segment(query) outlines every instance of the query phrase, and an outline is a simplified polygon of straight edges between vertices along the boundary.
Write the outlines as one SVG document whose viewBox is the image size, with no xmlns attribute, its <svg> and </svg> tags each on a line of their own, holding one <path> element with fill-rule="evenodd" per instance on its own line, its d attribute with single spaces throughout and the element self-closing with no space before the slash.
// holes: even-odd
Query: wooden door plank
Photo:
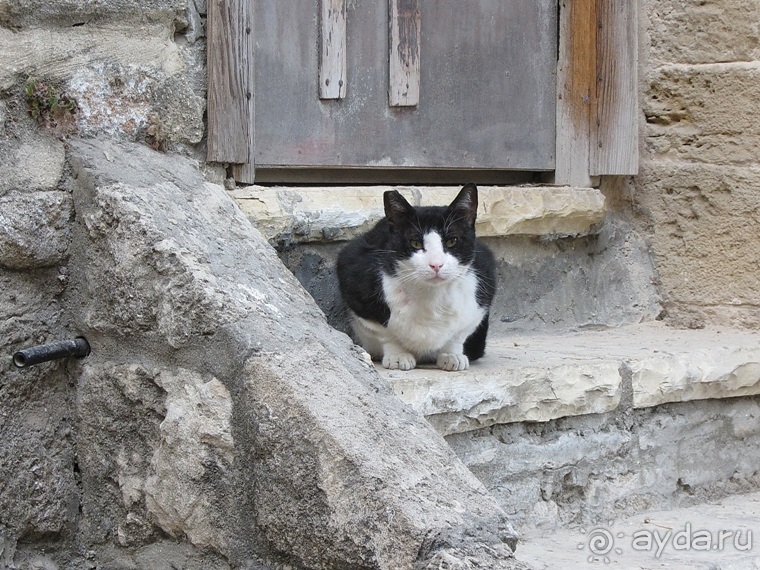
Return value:
<svg viewBox="0 0 760 570">
<path fill-rule="evenodd" d="M 346 94 L 347 59 L 346 54 L 346 0 L 320 0 L 320 41 L 319 84 L 319 99 L 340 99 L 345 98 Z"/>
<path fill-rule="evenodd" d="M 629 0 L 597 0 L 598 31 L 597 36 L 597 78 L 594 120 L 592 124 L 590 174 L 595 175 L 634 175 L 638 173 L 638 121 L 639 117 L 638 96 L 638 81 L 637 2 Z"/>
<path fill-rule="evenodd" d="M 389 0 L 390 35 L 389 72 L 389 106 L 394 107 L 418 106 L 420 93 L 420 58 L 421 16 L 419 0 Z"/>
<path fill-rule="evenodd" d="M 590 156 L 590 128 L 592 108 L 592 98 L 595 94 L 596 80 L 596 0 L 560 0 L 559 55 L 557 74 L 557 135 L 556 162 L 554 184 L 587 187 L 591 185 L 589 166 Z"/>
<path fill-rule="evenodd" d="M 244 163 L 249 162 L 252 124 L 252 51 L 249 44 L 252 27 L 250 2 L 246 0 L 208 0 L 207 17 L 208 124 L 207 160 L 215 162 Z"/>
<path fill-rule="evenodd" d="M 254 35 L 256 43 L 254 156 L 256 169 L 273 181 L 283 171 L 283 180 L 312 169 L 407 169 L 467 169 L 553 171 L 555 166 L 555 144 L 557 0 L 474 0 L 466 2 L 419 2 L 426 24 L 421 28 L 420 83 L 427 98 L 415 107 L 389 107 L 388 67 L 377 65 L 378 54 L 385 61 L 389 56 L 389 2 L 353 1 L 347 4 L 347 66 L 351 87 L 343 103 L 319 100 L 316 84 L 320 39 L 320 1 L 279 0 L 274 2 L 255 1 Z"/>
</svg>

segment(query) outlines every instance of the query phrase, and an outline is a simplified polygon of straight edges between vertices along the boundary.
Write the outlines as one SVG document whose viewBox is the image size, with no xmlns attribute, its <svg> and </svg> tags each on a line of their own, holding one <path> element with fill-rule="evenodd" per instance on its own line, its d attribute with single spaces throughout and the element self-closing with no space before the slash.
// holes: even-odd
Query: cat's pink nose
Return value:
<svg viewBox="0 0 760 570">
<path fill-rule="evenodd" d="M 428 265 L 434 270 L 436 274 L 438 274 L 443 265 L 443 263 L 437 264 L 432 264 L 432 263 Z"/>
</svg>

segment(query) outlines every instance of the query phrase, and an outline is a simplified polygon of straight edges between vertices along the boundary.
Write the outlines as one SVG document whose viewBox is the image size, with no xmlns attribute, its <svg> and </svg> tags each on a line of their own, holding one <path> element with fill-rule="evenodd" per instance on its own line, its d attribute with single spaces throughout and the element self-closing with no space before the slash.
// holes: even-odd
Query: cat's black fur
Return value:
<svg viewBox="0 0 760 570">
<path fill-rule="evenodd" d="M 384 196 L 386 215 L 376 226 L 365 234 L 354 239 L 340 252 L 337 263 L 337 271 L 341 293 L 347 305 L 357 316 L 386 325 L 390 318 L 390 310 L 385 301 L 382 283 L 382 274 L 395 275 L 397 263 L 411 256 L 414 251 L 409 242 L 413 239 L 418 239 L 430 230 L 435 230 L 442 236 L 452 236 L 457 238 L 457 243 L 446 251 L 456 257 L 459 262 L 470 266 L 477 278 L 478 285 L 476 293 L 477 305 L 487 310 L 477 329 L 464 342 L 464 353 L 472 362 L 484 354 L 488 329 L 488 312 L 495 293 L 495 264 L 493 255 L 486 245 L 476 238 L 474 225 L 477 206 L 477 189 L 474 184 L 467 184 L 454 202 L 448 206 L 423 207 L 413 208 L 397 191 L 387 191 Z M 474 202 L 474 209 L 462 206 L 457 201 L 464 195 L 471 197 Z"/>
</svg>

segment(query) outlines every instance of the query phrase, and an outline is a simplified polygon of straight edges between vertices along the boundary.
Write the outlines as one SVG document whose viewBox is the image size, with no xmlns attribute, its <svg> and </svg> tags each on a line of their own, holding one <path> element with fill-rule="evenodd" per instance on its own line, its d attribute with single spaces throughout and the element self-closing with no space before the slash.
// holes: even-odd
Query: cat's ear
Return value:
<svg viewBox="0 0 760 570">
<path fill-rule="evenodd" d="M 476 185 L 472 183 L 467 183 L 461 190 L 449 207 L 450 212 L 455 212 L 464 219 L 465 219 L 470 226 L 474 226 L 477 214 L 478 204 L 478 193 Z"/>
<path fill-rule="evenodd" d="M 385 214 L 392 227 L 397 225 L 408 219 L 414 213 L 414 209 L 398 191 L 393 190 L 384 192 L 384 204 Z"/>
</svg>

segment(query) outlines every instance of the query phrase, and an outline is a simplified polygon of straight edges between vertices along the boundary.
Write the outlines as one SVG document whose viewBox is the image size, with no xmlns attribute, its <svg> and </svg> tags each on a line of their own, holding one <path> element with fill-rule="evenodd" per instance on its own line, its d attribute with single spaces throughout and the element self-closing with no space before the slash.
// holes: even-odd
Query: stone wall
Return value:
<svg viewBox="0 0 760 570">
<path fill-rule="evenodd" d="M 668 314 L 675 322 L 692 326 L 719 323 L 757 328 L 760 321 L 760 281 L 756 272 L 760 258 L 760 219 L 757 214 L 760 203 L 760 120 L 756 111 L 760 88 L 760 3 L 756 1 L 711 0 L 697 3 L 680 0 L 642 2 L 641 18 L 641 101 L 646 122 L 643 128 L 641 170 L 632 200 L 651 242 Z"/>
<path fill-rule="evenodd" d="M 4 55 L 0 67 L 0 88 L 6 95 L 6 105 L 14 117 L 26 111 L 14 107 L 25 104 L 34 110 L 38 122 L 57 134 L 124 136 L 143 140 L 157 148 L 187 150 L 200 143 L 204 135 L 205 87 L 205 44 L 197 39 L 203 36 L 202 20 L 195 3 L 184 0 L 164 0 L 93 3 L 79 0 L 51 2 L 3 0 L 0 4 L 0 44 Z M 53 99 L 72 102 L 70 108 L 50 109 Z"/>
<path fill-rule="evenodd" d="M 0 482 L 0 568 L 13 568 L 14 553 L 26 542 L 44 545 L 31 551 L 29 562 L 34 568 L 55 567 L 50 552 L 67 553 L 62 557 L 77 560 L 76 568 L 90 567 L 85 543 L 76 543 L 81 504 L 80 432 L 76 386 L 78 373 L 71 363 L 45 365 L 21 371 L 11 366 L 11 353 L 20 348 L 75 336 L 79 332 L 71 317 L 72 301 L 65 298 L 72 278 L 69 249 L 76 216 L 65 140 L 78 135 L 131 138 L 165 149 L 193 152 L 202 139 L 205 101 L 204 49 L 200 16 L 186 1 L 118 2 L 0 0 L 0 244 L 0 435 Z"/>
</svg>

